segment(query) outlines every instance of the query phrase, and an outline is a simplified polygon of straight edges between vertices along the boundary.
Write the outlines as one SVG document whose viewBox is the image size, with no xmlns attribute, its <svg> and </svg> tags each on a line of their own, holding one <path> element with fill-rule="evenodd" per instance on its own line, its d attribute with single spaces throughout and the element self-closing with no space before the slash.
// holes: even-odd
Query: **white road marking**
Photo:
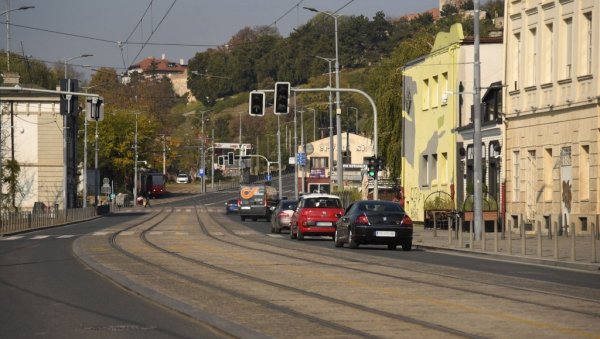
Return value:
<svg viewBox="0 0 600 339">
<path fill-rule="evenodd" d="M 0 241 L 2 241 L 17 240 L 22 238 L 25 236 L 9 236 L 11 237 L 1 238 L 0 237 Z"/>
<path fill-rule="evenodd" d="M 257 232 L 253 231 L 235 231 L 234 229 L 233 233 L 237 235 L 253 235 L 258 234 Z"/>
<path fill-rule="evenodd" d="M 151 235 L 161 235 L 164 233 L 161 231 L 152 231 L 148 233 Z"/>
<path fill-rule="evenodd" d="M 38 240 L 45 239 L 51 236 L 47 235 L 39 235 L 37 236 L 32 237 L 29 239 L 34 240 Z"/>
<path fill-rule="evenodd" d="M 71 238 L 75 236 L 76 235 L 62 235 L 57 237 L 58 239 L 62 239 Z"/>
<path fill-rule="evenodd" d="M 121 232 L 120 235 L 132 235 L 136 233 L 133 231 L 123 231 L 125 232 Z"/>
<path fill-rule="evenodd" d="M 111 233 L 112 232 L 107 232 L 102 231 L 98 232 L 95 232 L 91 235 L 96 236 L 104 236 Z"/>
</svg>

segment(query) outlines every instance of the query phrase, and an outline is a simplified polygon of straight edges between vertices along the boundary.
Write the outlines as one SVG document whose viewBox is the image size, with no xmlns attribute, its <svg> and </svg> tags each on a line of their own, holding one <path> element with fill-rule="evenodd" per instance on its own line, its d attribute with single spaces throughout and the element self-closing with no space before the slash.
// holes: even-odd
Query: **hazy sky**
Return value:
<svg viewBox="0 0 600 339">
<path fill-rule="evenodd" d="M 405 14 L 424 11 L 439 5 L 437 0 L 242 0 L 55 0 L 0 0 L 0 13 L 6 11 L 8 3 L 12 9 L 24 6 L 35 6 L 35 8 L 22 11 L 11 11 L 10 16 L 10 50 L 15 53 L 28 55 L 49 62 L 63 61 L 83 54 L 94 54 L 90 57 L 73 60 L 69 64 L 112 67 L 121 69 L 149 56 L 159 57 L 163 54 L 172 61 L 188 60 L 197 52 L 209 48 L 201 45 L 221 45 L 227 42 L 231 36 L 246 26 L 275 25 L 283 36 L 288 36 L 294 28 L 307 22 L 316 13 L 305 10 L 303 6 L 316 8 L 325 11 L 335 11 L 348 3 L 339 13 L 345 15 L 364 15 L 370 18 L 381 9 L 387 16 L 397 17 Z M 0 35 L 0 47 L 6 50 L 6 15 L 1 15 L 2 31 Z M 183 44 L 196 46 L 147 45 L 140 51 L 142 44 L 150 37 L 149 43 L 160 44 Z M 123 44 L 119 47 L 118 43 L 127 41 L 141 44 Z M 36 29 L 20 27 L 18 25 L 31 27 Z"/>
</svg>

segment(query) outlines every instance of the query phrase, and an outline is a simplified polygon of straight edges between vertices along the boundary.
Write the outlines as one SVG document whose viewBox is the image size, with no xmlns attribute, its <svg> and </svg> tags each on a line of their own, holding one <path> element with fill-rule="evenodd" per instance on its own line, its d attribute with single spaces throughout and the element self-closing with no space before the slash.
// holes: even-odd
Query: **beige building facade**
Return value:
<svg viewBox="0 0 600 339">
<path fill-rule="evenodd" d="M 506 0 L 505 5 L 505 59 L 504 119 L 506 130 L 503 152 L 505 156 L 503 166 L 506 178 L 506 225 L 515 232 L 522 226 L 527 231 L 535 232 L 539 226 L 543 234 L 555 229 L 559 232 L 589 233 L 594 225 L 598 224 L 600 189 L 599 184 L 598 149 L 600 105 L 600 3 L 596 0 Z"/>
</svg>

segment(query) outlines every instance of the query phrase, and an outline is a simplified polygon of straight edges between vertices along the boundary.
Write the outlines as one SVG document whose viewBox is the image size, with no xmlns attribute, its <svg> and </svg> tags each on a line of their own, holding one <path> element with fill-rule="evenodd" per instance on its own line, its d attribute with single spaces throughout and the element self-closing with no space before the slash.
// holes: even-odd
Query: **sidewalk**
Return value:
<svg viewBox="0 0 600 339">
<path fill-rule="evenodd" d="M 524 244 L 519 234 L 512 234 L 509 251 L 509 238 L 501 239 L 501 234 L 498 234 L 497 246 L 495 245 L 494 234 L 488 232 L 485 236 L 485 244 L 480 241 L 474 241 L 470 245 L 468 233 L 462 233 L 462 243 L 456 238 L 456 233 L 452 232 L 452 239 L 449 239 L 448 230 L 435 230 L 415 224 L 413 239 L 413 247 L 434 250 L 452 251 L 457 253 L 485 258 L 567 268 L 580 270 L 600 272 L 600 240 L 595 240 L 596 249 L 594 254 L 591 236 L 576 236 L 574 240 L 572 237 L 560 236 L 550 239 L 546 236 L 542 236 L 540 240 L 535 236 L 527 236 Z M 537 249 L 541 241 L 541 251 Z M 576 247 L 573 253 L 573 243 Z M 558 254 L 554 255 L 557 248 Z"/>
</svg>

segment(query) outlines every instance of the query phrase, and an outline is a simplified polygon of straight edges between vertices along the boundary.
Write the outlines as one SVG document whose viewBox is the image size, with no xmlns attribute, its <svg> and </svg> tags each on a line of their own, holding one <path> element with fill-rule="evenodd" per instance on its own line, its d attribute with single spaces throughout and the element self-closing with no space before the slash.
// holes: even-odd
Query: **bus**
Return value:
<svg viewBox="0 0 600 339">
<path fill-rule="evenodd" d="M 239 195 L 238 206 L 239 204 L 238 213 L 242 221 L 244 221 L 248 218 L 254 221 L 260 218 L 270 221 L 272 212 L 271 207 L 276 206 L 278 202 L 278 192 L 274 187 L 264 184 L 258 185 L 247 185 L 241 186 Z"/>
</svg>

